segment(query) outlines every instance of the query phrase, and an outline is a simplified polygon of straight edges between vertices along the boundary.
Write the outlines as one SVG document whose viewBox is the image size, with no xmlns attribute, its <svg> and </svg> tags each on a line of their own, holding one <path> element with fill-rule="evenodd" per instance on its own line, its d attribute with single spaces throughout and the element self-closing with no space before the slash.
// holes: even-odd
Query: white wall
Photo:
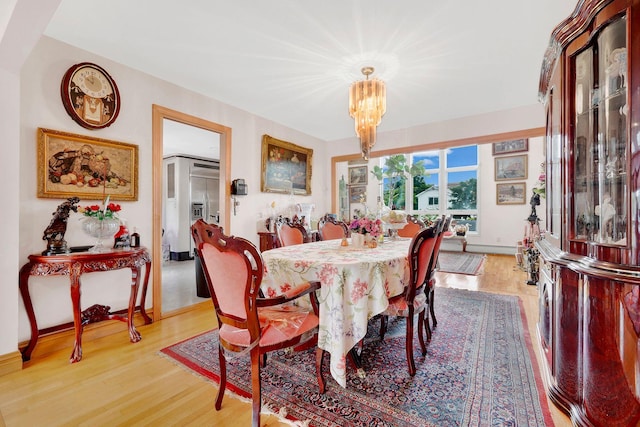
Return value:
<svg viewBox="0 0 640 427">
<path fill-rule="evenodd" d="M 0 311 L 0 324 L 2 328 L 0 335 L 0 356 L 17 351 L 18 347 L 18 272 L 21 261 L 17 249 L 19 245 L 19 236 L 18 223 L 22 208 L 19 197 L 20 155 L 20 114 L 21 104 L 20 83 L 21 79 L 20 72 L 23 63 L 59 4 L 59 0 L 54 0 L 43 3 L 37 0 L 12 0 L 2 3 L 0 17 L 0 101 L 0 147 L 2 151 L 0 158 L 0 179 L 4 184 L 0 189 L 2 219 L 0 223 L 0 234 L 3 243 L 0 247 Z"/>
<path fill-rule="evenodd" d="M 529 138 L 528 165 L 528 177 L 526 181 L 526 189 L 527 195 L 525 204 L 513 205 L 496 205 L 496 183 L 494 179 L 494 158 L 491 144 L 480 145 L 480 161 L 478 202 L 480 215 L 478 223 L 478 234 L 468 234 L 467 240 L 470 246 L 475 246 L 481 251 L 500 253 L 515 253 L 516 242 L 524 237 L 524 229 L 531 209 L 529 203 L 533 188 L 540 174 L 540 165 L 544 160 L 543 137 Z M 540 218 L 544 219 L 546 210 L 543 200 L 542 205 L 537 207 L 537 213 Z M 452 242 L 443 248 L 457 245 Z M 544 220 L 541 223 L 541 229 L 546 225 Z M 499 181 L 502 183 L 511 181 Z M 523 182 L 520 180 L 512 182 Z"/>
</svg>

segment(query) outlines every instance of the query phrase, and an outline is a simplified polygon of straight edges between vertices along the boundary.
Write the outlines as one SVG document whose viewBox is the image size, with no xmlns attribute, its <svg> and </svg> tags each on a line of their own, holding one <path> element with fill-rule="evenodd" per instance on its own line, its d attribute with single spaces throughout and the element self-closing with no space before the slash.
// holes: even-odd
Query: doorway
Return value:
<svg viewBox="0 0 640 427">
<path fill-rule="evenodd" d="M 195 267 L 191 256 L 193 249 L 189 230 L 195 214 L 204 212 L 204 201 L 189 201 L 188 213 L 183 214 L 181 218 L 169 213 L 172 226 L 179 222 L 180 236 L 173 235 L 173 252 L 164 233 L 169 218 L 166 204 L 168 191 L 175 192 L 179 186 L 190 189 L 190 179 L 200 182 L 203 175 L 213 174 L 213 163 L 219 170 L 215 171 L 217 188 L 212 191 L 218 197 L 212 205 L 216 211 L 208 214 L 206 220 L 210 221 L 215 217 L 216 222 L 228 230 L 230 222 L 229 202 L 230 198 L 230 157 L 231 129 L 222 125 L 159 106 L 153 105 L 153 112 L 153 260 L 153 319 L 159 319 L 190 310 L 197 302 L 206 302 L 211 300 L 196 297 Z M 180 160 L 187 175 L 186 182 L 181 183 L 173 176 L 175 185 L 168 185 L 166 163 L 168 156 Z M 192 135 L 189 145 L 180 135 L 181 131 Z M 179 278 L 178 289 L 175 281 L 175 277 Z M 172 167 L 174 174 L 178 168 Z M 208 180 L 209 185 L 215 181 Z"/>
</svg>

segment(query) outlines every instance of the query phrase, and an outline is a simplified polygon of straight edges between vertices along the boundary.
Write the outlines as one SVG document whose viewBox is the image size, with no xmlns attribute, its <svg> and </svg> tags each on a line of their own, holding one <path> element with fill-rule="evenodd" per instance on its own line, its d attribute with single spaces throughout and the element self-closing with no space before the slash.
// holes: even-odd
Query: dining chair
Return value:
<svg viewBox="0 0 640 427">
<path fill-rule="evenodd" d="M 348 227 L 344 222 L 335 220 L 327 215 L 326 215 L 320 219 L 318 223 L 318 232 L 320 240 L 327 240 L 340 239 L 348 237 Z"/>
<path fill-rule="evenodd" d="M 402 228 L 397 230 L 397 236 L 410 238 L 414 236 L 421 230 L 425 228 L 425 225 L 423 221 L 419 220 L 416 216 L 412 215 L 407 215 L 407 221 L 406 225 Z"/>
<path fill-rule="evenodd" d="M 435 292 L 435 285 L 436 281 L 435 274 L 437 272 L 438 262 L 441 244 L 446 232 L 450 227 L 452 219 L 450 215 L 448 216 L 443 215 L 443 216 L 440 220 L 437 232 L 436 241 L 428 269 L 427 282 L 424 289 L 427 296 L 427 303 L 434 329 L 437 325 L 437 320 L 435 314 L 434 304 Z M 427 340 L 431 341 L 432 328 L 429 323 L 429 315 L 426 315 L 424 319 L 425 323 L 425 329 L 427 336 Z"/>
<path fill-rule="evenodd" d="M 435 245 L 438 223 L 418 232 L 413 238 L 409 246 L 408 259 L 410 270 L 410 280 L 403 294 L 390 298 L 388 308 L 381 314 L 380 336 L 382 341 L 386 332 L 388 317 L 393 316 L 406 318 L 406 356 L 410 376 L 415 375 L 416 369 L 413 354 L 414 315 L 418 313 L 418 336 L 423 356 L 427 354 L 424 336 L 424 319 L 427 306 L 426 302 L 427 296 L 424 289 L 426 283 L 429 263 Z"/>
<path fill-rule="evenodd" d="M 216 410 L 220 410 L 227 383 L 226 357 L 250 354 L 252 387 L 252 427 L 260 426 L 261 390 L 260 369 L 266 364 L 266 352 L 293 347 L 294 351 L 306 349 L 317 344 L 318 318 L 318 304 L 314 292 L 320 288 L 319 282 L 310 282 L 297 285 L 282 295 L 272 298 L 259 298 L 259 292 L 264 270 L 263 260 L 256 247 L 246 239 L 224 235 L 221 229 L 200 219 L 192 225 L 191 230 L 197 252 L 201 259 L 206 280 L 212 298 L 219 329 L 219 340 L 218 353 L 220 369 L 220 383 L 215 404 Z M 320 394 L 326 390 L 321 368 L 324 350 L 316 348 L 316 373 Z M 304 295 L 309 295 L 313 311 L 293 304 L 291 302 Z"/>
<path fill-rule="evenodd" d="M 307 243 L 309 240 L 305 227 L 300 224 L 285 220 L 276 224 L 276 231 L 278 242 L 281 247 L 294 245 L 298 244 Z"/>
</svg>

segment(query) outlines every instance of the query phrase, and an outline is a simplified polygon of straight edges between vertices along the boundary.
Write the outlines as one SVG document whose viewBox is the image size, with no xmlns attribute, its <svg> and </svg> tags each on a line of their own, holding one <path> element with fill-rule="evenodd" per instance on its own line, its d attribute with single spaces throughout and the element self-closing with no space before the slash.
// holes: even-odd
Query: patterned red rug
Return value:
<svg viewBox="0 0 640 427">
<path fill-rule="evenodd" d="M 263 403 L 276 412 L 284 407 L 290 419 L 309 420 L 311 426 L 542 426 L 554 425 L 545 398 L 523 311 L 516 297 L 438 287 L 436 291 L 436 313 L 438 320 L 426 357 L 421 356 L 416 338 L 415 353 L 417 372 L 414 377 L 409 376 L 404 351 L 404 320 L 391 321 L 383 343 L 377 335 L 378 320 L 371 320 L 363 352 L 366 378 L 357 377 L 354 369 L 348 369 L 348 384 L 346 389 L 339 386 L 330 376 L 326 356 L 324 370 L 328 388 L 324 395 L 319 395 L 314 368 L 314 350 L 290 354 L 282 352 L 270 354 L 266 368 L 262 371 Z M 219 382 L 217 362 L 217 332 L 211 331 L 163 349 L 162 353 L 194 372 L 215 382 Z M 235 358 L 228 365 L 228 390 L 250 398 L 250 377 L 246 358 Z M 210 404 L 214 404 L 215 394 L 212 389 Z"/>
</svg>

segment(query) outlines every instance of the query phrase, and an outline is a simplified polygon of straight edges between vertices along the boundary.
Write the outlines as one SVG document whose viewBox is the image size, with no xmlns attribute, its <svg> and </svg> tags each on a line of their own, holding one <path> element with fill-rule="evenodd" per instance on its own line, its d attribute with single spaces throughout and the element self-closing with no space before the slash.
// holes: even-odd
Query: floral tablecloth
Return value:
<svg viewBox="0 0 640 427">
<path fill-rule="evenodd" d="M 405 286 L 409 282 L 408 250 L 411 239 L 387 240 L 376 248 L 355 249 L 351 246 L 343 247 L 340 240 L 323 241 L 272 249 L 262 253 L 266 271 L 262 286 L 265 296 L 274 296 L 285 292 L 297 284 L 307 281 L 320 281 L 322 286 L 319 294 L 320 310 L 319 314 L 320 322 L 318 342 L 319 347 L 331 353 L 331 374 L 341 386 L 346 387 L 346 355 L 366 334 L 367 322 L 371 317 L 384 311 L 388 305 L 388 298 L 402 293 Z"/>
</svg>

